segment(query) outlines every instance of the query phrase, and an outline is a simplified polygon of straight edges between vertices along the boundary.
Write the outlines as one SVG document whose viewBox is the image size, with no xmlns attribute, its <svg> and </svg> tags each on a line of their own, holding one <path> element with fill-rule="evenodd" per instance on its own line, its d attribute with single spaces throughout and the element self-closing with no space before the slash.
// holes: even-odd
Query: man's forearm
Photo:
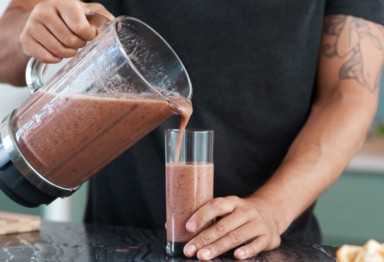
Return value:
<svg viewBox="0 0 384 262">
<path fill-rule="evenodd" d="M 264 200 L 276 210 L 276 217 L 279 217 L 278 226 L 282 234 L 292 222 L 296 218 L 307 208 L 335 181 L 345 168 L 364 140 L 374 114 L 376 107 L 375 103 L 367 103 L 361 95 L 345 92 L 339 92 L 326 102 L 315 105 L 306 124 L 292 145 L 286 157 L 280 167 L 269 181 L 253 195 Z M 347 85 L 339 88 L 348 89 Z M 367 92 L 367 96 L 373 95 Z"/>
<path fill-rule="evenodd" d="M 291 146 L 283 162 L 274 175 L 261 189 L 254 193 L 255 200 L 263 201 L 274 210 L 277 226 L 282 234 L 292 222 L 296 218 L 318 198 L 340 175 L 361 145 L 365 138 L 377 108 L 379 82 L 384 59 L 383 47 L 384 45 L 383 26 L 360 18 L 343 15 L 325 16 L 321 47 L 319 55 L 316 95 L 316 99 L 311 111 L 309 118 Z"/>
<path fill-rule="evenodd" d="M 25 69 L 28 58 L 23 51 L 19 40 L 19 36 L 22 29 L 28 16 L 28 12 L 22 9 L 16 8 L 9 8 L 0 19 L 0 46 L 3 48 L 0 48 L 0 82 L 4 83 L 8 83 L 15 86 L 21 86 L 25 85 Z"/>
</svg>

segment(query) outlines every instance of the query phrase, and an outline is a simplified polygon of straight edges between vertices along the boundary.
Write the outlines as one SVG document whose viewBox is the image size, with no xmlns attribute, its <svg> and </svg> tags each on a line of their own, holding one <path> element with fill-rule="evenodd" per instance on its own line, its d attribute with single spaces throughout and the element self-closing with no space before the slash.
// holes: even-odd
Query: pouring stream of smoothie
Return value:
<svg viewBox="0 0 384 262">
<path fill-rule="evenodd" d="M 180 125 L 178 138 L 176 146 L 175 157 L 174 161 L 176 165 L 179 162 L 181 146 L 182 141 L 184 133 L 184 132 L 189 121 L 193 111 L 192 104 L 187 100 L 183 100 L 181 104 L 180 102 L 179 104 L 181 119 Z"/>
</svg>

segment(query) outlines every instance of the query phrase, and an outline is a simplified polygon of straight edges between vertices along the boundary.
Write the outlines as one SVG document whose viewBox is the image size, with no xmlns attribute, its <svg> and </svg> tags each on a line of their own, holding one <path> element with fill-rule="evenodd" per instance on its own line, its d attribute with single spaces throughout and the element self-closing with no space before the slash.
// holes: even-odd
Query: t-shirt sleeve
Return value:
<svg viewBox="0 0 384 262">
<path fill-rule="evenodd" d="M 326 6 L 325 15 L 332 15 L 343 14 L 358 17 L 378 23 L 384 24 L 384 0 L 328 0 L 326 2 Z"/>
</svg>

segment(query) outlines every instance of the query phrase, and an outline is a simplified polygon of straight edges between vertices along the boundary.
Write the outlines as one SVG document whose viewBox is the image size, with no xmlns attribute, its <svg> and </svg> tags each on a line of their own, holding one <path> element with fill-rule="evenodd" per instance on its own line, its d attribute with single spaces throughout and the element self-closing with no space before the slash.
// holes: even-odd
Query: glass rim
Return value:
<svg viewBox="0 0 384 262">
<path fill-rule="evenodd" d="M 212 129 L 194 128 L 186 128 L 186 129 L 182 131 L 179 129 L 176 128 L 172 129 L 167 129 L 166 128 L 165 133 L 214 133 L 214 130 Z"/>
</svg>

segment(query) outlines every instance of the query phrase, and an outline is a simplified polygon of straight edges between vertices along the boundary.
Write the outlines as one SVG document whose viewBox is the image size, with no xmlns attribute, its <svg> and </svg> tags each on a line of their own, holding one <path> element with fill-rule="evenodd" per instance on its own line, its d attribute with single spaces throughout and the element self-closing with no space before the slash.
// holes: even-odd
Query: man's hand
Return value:
<svg viewBox="0 0 384 262">
<path fill-rule="evenodd" d="M 63 58 L 73 56 L 77 53 L 77 49 L 85 45 L 86 42 L 94 38 L 97 33 L 97 28 L 87 20 L 87 14 L 91 14 L 98 13 L 105 16 L 111 20 L 115 19 L 102 5 L 91 3 L 87 4 L 76 0 L 12 0 L 2 16 L 0 18 L 0 47 L 0 83 L 7 83 L 17 86 L 25 86 L 25 69 L 30 55 L 43 62 L 50 63 L 60 62 Z"/>
<path fill-rule="evenodd" d="M 72 57 L 76 54 L 78 49 L 84 46 L 86 42 L 92 40 L 97 34 L 97 28 L 88 21 L 86 15 L 96 13 L 101 14 L 113 21 L 114 16 L 107 11 L 102 5 L 94 3 L 86 3 L 76 0 L 48 0 L 39 3 L 34 6 L 22 31 L 20 37 L 21 45 L 26 55 L 34 57 L 39 60 L 48 63 L 55 63 L 59 62 L 64 58 Z"/>
<path fill-rule="evenodd" d="M 220 198 L 216 198 L 210 201 L 198 210 L 188 221 L 186 227 L 189 232 L 196 232 L 209 225 L 212 221 L 217 220 L 213 224 L 189 241 L 184 248 L 184 254 L 189 257 L 197 255 L 197 259 L 206 260 L 211 259 L 220 255 L 234 248 L 239 247 L 233 252 L 236 259 L 244 259 L 254 256 L 263 251 L 271 250 L 278 247 L 281 241 L 280 236 L 281 233 L 278 227 L 273 211 L 269 205 L 261 199 L 255 197 L 244 199 L 234 196 Z"/>
</svg>

